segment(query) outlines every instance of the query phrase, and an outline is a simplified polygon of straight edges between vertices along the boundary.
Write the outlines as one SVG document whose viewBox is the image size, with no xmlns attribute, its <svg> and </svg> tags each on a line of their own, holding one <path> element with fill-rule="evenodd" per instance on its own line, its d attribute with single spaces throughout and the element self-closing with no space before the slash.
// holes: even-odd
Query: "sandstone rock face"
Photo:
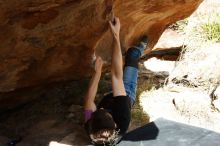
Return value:
<svg viewBox="0 0 220 146">
<path fill-rule="evenodd" d="M 18 1 L 14 0 L 4 1 L 0 0 L 0 39 L 1 43 L 0 48 L 0 82 L 0 92 L 6 92 L 16 90 L 14 89 L 30 86 L 37 85 L 54 81 L 73 79 L 78 79 L 89 74 L 91 67 L 93 49 L 96 44 L 108 27 L 107 20 L 108 20 L 112 10 L 112 2 L 101 0 L 76 0 L 26 0 Z"/>
<path fill-rule="evenodd" d="M 83 78 L 90 75 L 92 70 L 92 62 L 94 54 L 101 55 L 107 62 L 111 57 L 111 53 L 112 37 L 108 29 L 108 20 L 111 20 L 113 15 L 119 16 L 121 23 L 121 43 L 123 51 L 130 46 L 136 43 L 139 37 L 145 34 L 149 35 L 151 49 L 155 44 L 166 27 L 170 24 L 176 21 L 184 18 L 190 15 L 198 6 L 204 0 L 162 0 L 158 1 L 140 0 L 49 0 L 10 0 L 6 1 L 0 0 L 0 88 L 0 92 L 7 92 L 26 87 L 35 86 L 58 81 L 77 79 Z"/>
<path fill-rule="evenodd" d="M 157 41 L 159 37 L 166 27 L 168 25 L 178 20 L 188 16 L 198 7 L 202 0 L 164 0 L 160 1 L 138 0 L 58 0 L 24 0 L 20 1 L 14 0 L 10 0 L 6 1 L 0 0 L 0 88 L 0 92 L 8 92 L 20 88 L 56 81 L 75 79 L 79 79 L 90 74 L 93 54 L 95 49 L 97 54 L 101 55 L 108 60 L 111 49 L 111 36 L 108 30 L 108 22 L 112 17 L 112 12 L 120 18 L 122 24 L 121 37 L 122 48 L 124 49 L 135 43 L 138 38 L 144 34 L 148 34 L 150 38 L 150 46 L 153 46 Z"/>
</svg>

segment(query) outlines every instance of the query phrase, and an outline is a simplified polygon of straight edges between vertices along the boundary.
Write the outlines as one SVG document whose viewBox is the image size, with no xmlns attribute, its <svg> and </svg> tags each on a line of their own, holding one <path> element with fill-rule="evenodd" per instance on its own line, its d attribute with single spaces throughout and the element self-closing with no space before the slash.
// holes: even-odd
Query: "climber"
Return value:
<svg viewBox="0 0 220 146">
<path fill-rule="evenodd" d="M 130 122 L 131 116 L 131 108 L 134 104 L 136 96 L 137 81 L 138 75 L 138 60 L 143 54 L 147 44 L 147 36 L 142 37 L 140 42 L 136 46 L 129 48 L 126 54 L 125 61 L 124 72 L 123 69 L 123 62 L 121 50 L 119 34 L 120 30 L 120 23 L 119 18 L 115 17 L 113 21 L 109 21 L 110 28 L 113 35 L 114 41 L 114 46 L 112 50 L 111 72 L 112 88 L 112 92 L 104 96 L 100 103 L 96 106 L 94 102 L 101 74 L 103 63 L 101 57 L 97 57 L 95 64 L 95 71 L 90 81 L 89 86 L 87 93 L 85 97 L 85 128 L 89 136 L 93 143 L 98 144 L 109 144 L 116 141 L 117 138 L 126 133 Z"/>
</svg>

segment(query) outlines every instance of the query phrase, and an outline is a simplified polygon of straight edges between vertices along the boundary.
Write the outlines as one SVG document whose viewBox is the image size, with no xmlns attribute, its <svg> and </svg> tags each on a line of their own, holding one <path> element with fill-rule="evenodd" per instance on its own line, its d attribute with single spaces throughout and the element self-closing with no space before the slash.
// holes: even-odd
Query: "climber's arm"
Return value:
<svg viewBox="0 0 220 146">
<path fill-rule="evenodd" d="M 114 44 L 112 52 L 111 70 L 112 83 L 113 95 L 113 96 L 126 95 L 125 89 L 123 81 L 123 63 L 121 50 L 119 34 L 120 30 L 120 23 L 119 18 L 115 17 L 114 20 L 114 22 L 110 21 L 110 26 L 113 36 L 114 40 Z"/>
<path fill-rule="evenodd" d="M 97 57 L 95 67 L 95 71 L 90 81 L 88 89 L 84 99 L 85 104 L 84 105 L 85 110 L 90 110 L 95 111 L 96 109 L 96 107 L 95 102 L 94 102 L 98 87 L 99 82 L 100 80 L 102 68 L 103 62 L 101 58 L 102 57 Z"/>
</svg>

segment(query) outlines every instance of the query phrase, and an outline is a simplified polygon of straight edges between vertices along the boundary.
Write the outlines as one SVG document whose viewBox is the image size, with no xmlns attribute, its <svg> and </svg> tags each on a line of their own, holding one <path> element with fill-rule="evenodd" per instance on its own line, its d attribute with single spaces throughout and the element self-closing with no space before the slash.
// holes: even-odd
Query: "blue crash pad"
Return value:
<svg viewBox="0 0 220 146">
<path fill-rule="evenodd" d="M 161 118 L 159 118 L 153 122 L 129 132 L 122 139 L 118 146 L 220 146 L 220 133 L 218 133 L 205 129 L 192 126 L 180 123 L 175 122 Z"/>
</svg>

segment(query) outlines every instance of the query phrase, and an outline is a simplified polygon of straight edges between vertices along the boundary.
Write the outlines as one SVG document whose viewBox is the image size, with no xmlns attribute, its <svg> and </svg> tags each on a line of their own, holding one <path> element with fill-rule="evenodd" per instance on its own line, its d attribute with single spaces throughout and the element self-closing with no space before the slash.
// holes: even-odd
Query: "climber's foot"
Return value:
<svg viewBox="0 0 220 146">
<path fill-rule="evenodd" d="M 142 57 L 144 55 L 144 51 L 147 49 L 148 41 L 148 37 L 145 35 L 140 38 L 140 42 L 136 45 L 133 47 L 139 50 L 141 54 Z"/>
</svg>

